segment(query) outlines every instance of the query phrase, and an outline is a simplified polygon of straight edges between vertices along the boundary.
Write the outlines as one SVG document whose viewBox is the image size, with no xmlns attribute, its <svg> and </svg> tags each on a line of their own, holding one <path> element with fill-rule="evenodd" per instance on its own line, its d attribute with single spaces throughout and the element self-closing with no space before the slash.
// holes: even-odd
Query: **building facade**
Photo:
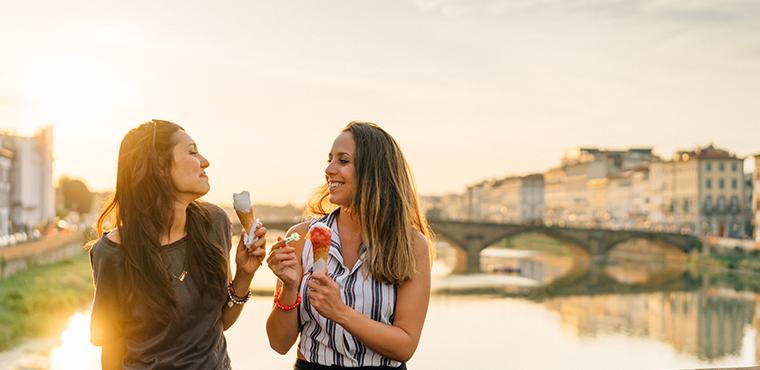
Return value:
<svg viewBox="0 0 760 370">
<path fill-rule="evenodd" d="M 549 224 L 590 227 L 608 223 L 611 216 L 607 214 L 609 196 L 610 182 L 603 180 L 617 175 L 625 171 L 630 171 L 647 166 L 651 162 L 657 159 L 650 148 L 635 148 L 624 150 L 606 150 L 595 148 L 577 148 L 565 154 L 560 167 L 552 169 L 545 173 L 545 211 L 544 221 Z M 617 196 L 619 192 L 611 194 Z M 611 184 L 616 186 L 621 184 Z"/>
<path fill-rule="evenodd" d="M 451 193 L 439 196 L 421 196 L 420 199 L 422 212 L 431 220 L 457 220 L 461 221 L 468 220 L 468 213 L 470 208 L 465 194 Z"/>
<path fill-rule="evenodd" d="M 755 167 L 754 172 L 753 188 L 752 207 L 754 218 L 753 216 L 754 222 L 753 221 L 754 228 L 754 237 L 756 241 L 760 242 L 760 154 L 754 155 L 754 163 Z"/>
<path fill-rule="evenodd" d="M 744 218 L 745 222 L 744 226 L 745 234 L 746 236 L 751 238 L 755 236 L 753 227 L 754 223 L 754 212 L 752 203 L 753 203 L 754 186 L 753 179 L 754 173 L 750 172 L 744 174 L 744 196 L 742 200 L 742 211 L 745 213 Z"/>
<path fill-rule="evenodd" d="M 565 170 L 561 167 L 551 169 L 544 173 L 544 222 L 548 225 L 563 225 L 566 219 L 569 208 L 567 203 L 568 199 L 566 195 L 566 177 Z"/>
<path fill-rule="evenodd" d="M 522 177 L 520 181 L 521 185 L 520 190 L 521 194 L 520 205 L 521 206 L 520 213 L 522 222 L 539 223 L 543 222 L 544 216 L 544 178 L 543 174 L 533 174 Z"/>
<path fill-rule="evenodd" d="M 53 154 L 52 150 L 53 136 L 52 128 L 47 128 L 30 137 L 25 137 L 12 134 L 0 133 L 0 141 L 4 152 L 0 156 L 0 215 L 3 219 L 0 223 L 0 234 L 6 229 L 8 233 L 29 232 L 52 221 L 55 216 L 55 196 L 53 184 Z M 9 202 L 4 204 L 4 200 Z"/>
<path fill-rule="evenodd" d="M 9 235 L 11 231 L 11 211 L 13 206 L 12 195 L 12 186 L 11 179 L 13 162 L 15 157 L 15 152 L 10 144 L 0 140 L 0 238 Z"/>
<path fill-rule="evenodd" d="M 650 148 L 614 151 L 594 148 L 580 148 L 568 153 L 562 158 L 561 165 L 541 174 L 508 177 L 496 180 L 488 180 L 469 186 L 463 194 L 453 194 L 423 199 L 424 208 L 437 218 L 456 220 L 514 223 L 535 223 L 543 221 L 547 225 L 587 227 L 614 229 L 641 229 L 688 233 L 700 236 L 716 236 L 736 238 L 745 238 L 753 235 L 760 242 L 760 187 L 751 185 L 760 181 L 760 154 L 756 156 L 754 174 L 743 174 L 743 159 L 723 149 L 711 145 L 690 150 L 679 151 L 669 160 L 663 160 L 655 156 Z"/>
<path fill-rule="evenodd" d="M 542 222 L 544 209 L 544 187 L 542 174 L 533 174 L 528 176 L 508 177 L 496 180 L 488 180 L 469 186 L 463 194 L 448 194 L 440 196 L 421 196 L 421 206 L 423 210 L 430 219 L 437 219 L 507 223 Z"/>
<path fill-rule="evenodd" d="M 658 175 L 653 180 L 653 187 L 661 192 L 659 217 L 651 220 L 666 230 L 690 233 L 701 236 L 708 235 L 739 238 L 747 236 L 746 227 L 748 215 L 745 202 L 745 182 L 743 170 L 743 159 L 735 156 L 727 151 L 710 145 L 710 146 L 689 151 L 678 151 L 671 161 L 654 163 L 651 170 Z"/>
<path fill-rule="evenodd" d="M 533 174 L 525 176 L 508 177 L 497 181 L 493 184 L 493 190 L 494 196 L 492 200 L 498 203 L 498 214 L 493 214 L 489 221 L 507 223 L 538 223 L 543 221 L 544 203 L 544 176 L 541 174 Z"/>
</svg>

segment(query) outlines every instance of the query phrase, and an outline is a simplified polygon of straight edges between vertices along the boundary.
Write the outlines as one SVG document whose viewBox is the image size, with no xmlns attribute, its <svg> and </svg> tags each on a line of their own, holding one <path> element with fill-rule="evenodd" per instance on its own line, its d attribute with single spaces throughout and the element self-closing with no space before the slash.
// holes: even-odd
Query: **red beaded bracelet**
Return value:
<svg viewBox="0 0 760 370">
<path fill-rule="evenodd" d="M 279 309 L 285 311 L 290 311 L 300 306 L 301 302 L 301 298 L 300 291 L 297 295 L 297 297 L 296 302 L 291 305 L 284 305 L 280 304 L 281 288 L 278 288 L 274 297 L 274 305 Z"/>
</svg>

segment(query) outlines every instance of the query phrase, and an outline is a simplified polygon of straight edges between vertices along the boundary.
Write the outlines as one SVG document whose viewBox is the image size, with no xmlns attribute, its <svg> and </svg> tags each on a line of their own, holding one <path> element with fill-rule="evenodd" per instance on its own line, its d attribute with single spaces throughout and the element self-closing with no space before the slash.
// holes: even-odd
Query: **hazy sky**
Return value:
<svg viewBox="0 0 760 370">
<path fill-rule="evenodd" d="M 256 202 L 301 203 L 321 181 L 326 155 L 337 132 L 354 118 L 375 121 L 396 137 L 416 173 L 420 192 L 430 194 L 458 191 L 484 178 L 541 171 L 557 164 L 563 151 L 580 145 L 613 147 L 654 146 L 657 153 L 669 157 L 674 150 L 714 142 L 743 156 L 760 152 L 760 2 L 752 0 L 545 0 L 249 1 L 0 1 L 0 128 L 29 132 L 48 123 L 55 127 L 56 174 L 82 177 L 96 190 L 113 187 L 119 142 L 128 129 L 150 118 L 170 119 L 184 126 L 211 162 L 212 201 L 228 202 L 233 191 L 250 189 Z"/>
</svg>

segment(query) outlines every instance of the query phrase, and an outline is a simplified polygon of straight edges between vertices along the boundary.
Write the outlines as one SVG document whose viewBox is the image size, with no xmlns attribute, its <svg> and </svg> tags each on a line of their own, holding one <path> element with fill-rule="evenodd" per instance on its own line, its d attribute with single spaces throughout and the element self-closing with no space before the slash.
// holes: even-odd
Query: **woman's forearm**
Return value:
<svg viewBox="0 0 760 370">
<path fill-rule="evenodd" d="M 299 333 L 297 308 L 289 311 L 285 311 L 274 306 L 267 321 L 266 328 L 271 348 L 281 354 L 286 354 L 296 341 Z M 282 288 L 280 296 L 280 305 L 289 305 L 294 304 L 297 300 L 298 292 L 297 288 Z"/>
<path fill-rule="evenodd" d="M 418 342 L 408 333 L 400 327 L 389 325 L 373 320 L 346 306 L 346 311 L 335 321 L 364 344 L 374 351 L 386 357 L 402 362 L 408 361 L 415 352 Z"/>
<path fill-rule="evenodd" d="M 233 289 L 237 297 L 242 297 L 248 294 L 253 276 L 240 270 L 237 270 L 232 282 Z M 244 304 L 233 304 L 231 308 L 225 303 L 222 314 L 223 329 L 226 330 L 235 323 L 242 311 Z"/>
<path fill-rule="evenodd" d="M 125 343 L 120 339 L 114 339 L 106 343 L 104 343 L 101 349 L 101 365 L 103 370 L 122 370 L 122 362 L 125 351 Z"/>
</svg>

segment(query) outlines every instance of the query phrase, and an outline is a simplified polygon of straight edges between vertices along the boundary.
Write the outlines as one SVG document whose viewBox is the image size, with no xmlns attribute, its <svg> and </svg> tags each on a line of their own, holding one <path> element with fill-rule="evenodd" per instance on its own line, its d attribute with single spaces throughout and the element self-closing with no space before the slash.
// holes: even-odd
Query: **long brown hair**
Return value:
<svg viewBox="0 0 760 370">
<path fill-rule="evenodd" d="M 170 175 L 173 162 L 173 149 L 176 143 L 175 133 L 184 129 L 175 123 L 153 119 L 129 131 L 122 141 L 119 152 L 116 187 L 113 198 L 100 215 L 97 224 L 98 235 L 103 236 L 103 226 L 113 213 L 121 241 L 121 249 L 125 256 L 125 277 L 127 300 L 132 304 L 141 304 L 154 313 L 158 322 L 167 323 L 176 318 L 176 303 L 170 275 L 160 240 L 162 234 L 168 233 L 174 220 L 175 189 Z M 210 215 L 205 207 L 194 201 L 187 208 L 186 226 L 187 236 L 186 268 L 196 288 L 202 295 L 223 296 L 227 277 L 227 265 L 222 246 L 215 245 L 208 236 L 211 225 Z"/>
<path fill-rule="evenodd" d="M 400 148 L 392 136 L 374 123 L 353 121 L 341 131 L 351 133 L 355 142 L 356 151 L 354 160 L 355 168 L 356 187 L 352 203 L 347 209 L 358 216 L 364 242 L 367 247 L 367 258 L 365 263 L 374 279 L 387 283 L 400 284 L 414 277 L 416 264 L 413 246 L 416 232 L 421 232 L 428 240 L 432 240 L 432 233 L 425 217 L 421 211 L 413 174 Z M 326 184 L 319 188 L 307 206 L 307 213 L 314 215 L 325 215 L 337 207 L 329 202 L 329 192 Z"/>
</svg>

